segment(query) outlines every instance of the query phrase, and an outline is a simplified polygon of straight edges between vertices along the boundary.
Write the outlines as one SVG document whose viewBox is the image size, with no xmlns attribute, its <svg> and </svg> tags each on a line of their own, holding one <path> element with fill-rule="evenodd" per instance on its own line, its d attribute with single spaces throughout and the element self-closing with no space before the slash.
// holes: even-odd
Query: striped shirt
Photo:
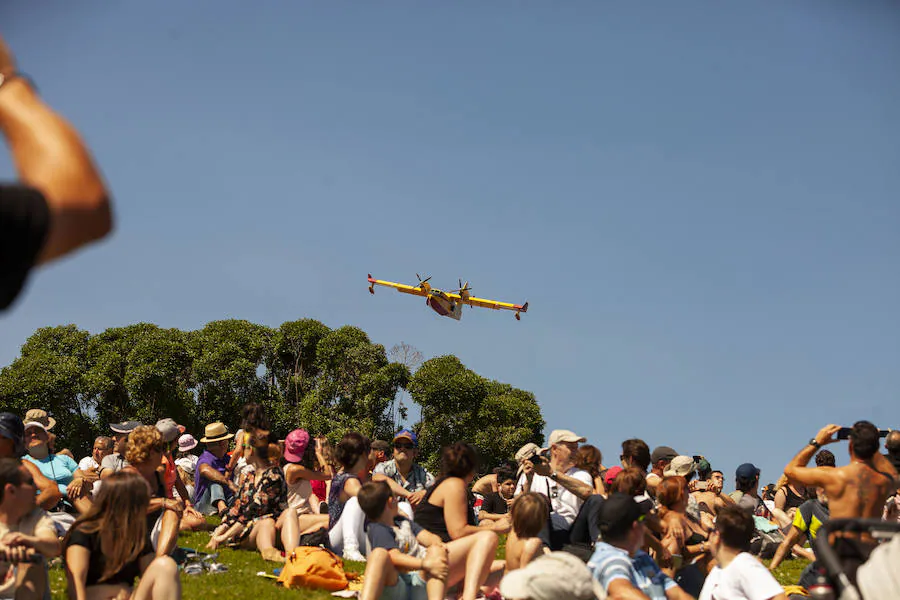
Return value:
<svg viewBox="0 0 900 600">
<path fill-rule="evenodd" d="M 588 566 L 594 577 L 607 592 L 612 581 L 619 579 L 626 580 L 652 600 L 666 600 L 666 591 L 678 585 L 661 570 L 648 554 L 639 549 L 631 558 L 626 551 L 604 542 L 597 542 L 594 553 L 588 562 Z"/>
</svg>

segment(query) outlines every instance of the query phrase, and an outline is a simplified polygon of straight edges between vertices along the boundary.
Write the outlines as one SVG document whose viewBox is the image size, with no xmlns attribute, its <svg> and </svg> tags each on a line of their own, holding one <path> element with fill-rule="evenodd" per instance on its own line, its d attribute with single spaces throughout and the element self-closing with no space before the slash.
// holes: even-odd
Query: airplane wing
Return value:
<svg viewBox="0 0 900 600">
<path fill-rule="evenodd" d="M 509 310 L 519 312 L 527 312 L 528 304 L 520 305 L 492 300 L 473 297 L 463 299 L 459 294 L 449 293 L 448 296 L 454 299 L 462 301 L 466 304 L 475 307 L 480 307 L 498 310 Z"/>
<path fill-rule="evenodd" d="M 399 292 L 423 297 L 427 296 L 427 292 L 422 288 L 381 280 L 374 279 L 369 273 L 368 280 L 370 292 L 374 293 L 374 286 L 377 285 L 394 288 Z"/>
</svg>

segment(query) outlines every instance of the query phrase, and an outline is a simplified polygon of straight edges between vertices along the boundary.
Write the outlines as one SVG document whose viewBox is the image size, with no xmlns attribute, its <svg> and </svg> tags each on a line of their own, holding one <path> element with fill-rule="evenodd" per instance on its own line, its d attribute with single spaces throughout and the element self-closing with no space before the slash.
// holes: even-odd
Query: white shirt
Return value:
<svg viewBox="0 0 900 600">
<path fill-rule="evenodd" d="M 768 600 L 784 591 L 782 587 L 762 563 L 751 554 L 744 552 L 734 558 L 725 569 L 716 567 L 708 574 L 698 600 Z"/>
<path fill-rule="evenodd" d="M 534 474 L 529 491 L 543 494 L 549 498 L 552 510 L 551 515 L 554 528 L 568 530 L 578 514 L 583 503 L 581 499 L 563 486 L 549 477 Z M 593 487 L 593 480 L 589 473 L 573 466 L 564 475 L 578 480 Z M 522 493 L 522 488 L 525 481 L 525 475 L 523 473 L 517 484 L 515 495 Z"/>
<path fill-rule="evenodd" d="M 78 468 L 83 471 L 86 471 L 90 469 L 98 469 L 100 465 L 93 459 L 92 455 L 88 455 L 79 461 Z"/>
</svg>

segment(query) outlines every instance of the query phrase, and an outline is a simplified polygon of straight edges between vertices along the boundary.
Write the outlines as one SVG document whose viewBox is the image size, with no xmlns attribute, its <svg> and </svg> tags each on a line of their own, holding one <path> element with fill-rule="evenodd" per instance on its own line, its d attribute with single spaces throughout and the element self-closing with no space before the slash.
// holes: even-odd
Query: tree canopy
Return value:
<svg viewBox="0 0 900 600">
<path fill-rule="evenodd" d="M 395 426 L 395 402 L 404 389 L 421 408 L 422 422 L 410 425 L 420 434 L 421 460 L 436 470 L 441 446 L 462 439 L 478 447 L 486 468 L 512 456 L 523 443 L 542 440 L 543 419 L 533 394 L 482 377 L 468 369 L 454 356 L 443 356 L 420 363 L 422 354 L 406 344 L 393 348 L 389 356 L 383 345 L 373 343 L 365 332 L 351 325 L 333 329 L 313 319 L 300 319 L 272 328 L 241 320 L 212 321 L 197 331 L 166 329 L 147 323 L 111 328 L 93 335 L 73 325 L 40 328 L 23 344 L 20 356 L 0 371 L 0 409 L 23 414 L 30 408 L 43 408 L 56 418 L 57 448 L 68 447 L 77 453 L 86 453 L 96 435 L 109 433 L 108 424 L 132 418 L 150 424 L 163 417 L 171 417 L 197 435 L 208 422 L 221 421 L 235 429 L 242 404 L 255 401 L 265 406 L 276 434 L 282 436 L 298 426 L 335 440 L 351 429 L 373 438 L 391 439 Z"/>
</svg>

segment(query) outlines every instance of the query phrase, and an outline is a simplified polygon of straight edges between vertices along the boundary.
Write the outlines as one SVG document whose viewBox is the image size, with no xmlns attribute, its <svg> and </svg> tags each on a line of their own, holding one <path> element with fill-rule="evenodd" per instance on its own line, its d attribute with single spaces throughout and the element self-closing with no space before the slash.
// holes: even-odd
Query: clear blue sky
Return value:
<svg viewBox="0 0 900 600">
<path fill-rule="evenodd" d="M 22 342 L 39 326 L 73 323 L 94 332 L 143 320 L 191 330 L 215 319 L 240 318 L 270 325 L 305 317 L 361 327 L 386 348 L 405 340 L 429 357 L 452 352 L 478 373 L 535 392 L 549 426 L 571 428 L 587 436 L 615 464 L 621 440 L 634 435 L 688 454 L 704 453 L 731 478 L 737 463 L 755 461 L 768 482 L 822 425 L 870 418 L 883 427 L 900 426 L 900 9 L 892 2 L 639 3 L 587 2 L 113 2 L 3 2 L 2 32 L 46 98 L 78 126 L 96 153 L 116 198 L 117 230 L 109 241 L 40 272 L 16 308 L 0 319 L 0 365 L 13 361 Z M 416 299 L 384 290 L 370 297 L 364 276 L 412 282 L 417 271 L 450 288 L 463 276 L 480 296 L 532 304 L 520 323 L 507 313 L 468 310 L 460 323 L 438 317 Z M 15 173 L 5 153 L 0 159 L 0 177 Z"/>
</svg>

